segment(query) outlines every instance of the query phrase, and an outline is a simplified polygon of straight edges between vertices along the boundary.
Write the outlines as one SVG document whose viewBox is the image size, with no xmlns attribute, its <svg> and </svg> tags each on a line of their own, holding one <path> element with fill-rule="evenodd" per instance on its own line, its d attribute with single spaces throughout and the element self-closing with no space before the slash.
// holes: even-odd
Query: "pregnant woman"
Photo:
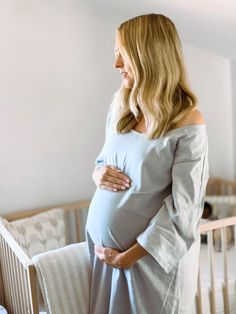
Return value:
<svg viewBox="0 0 236 314">
<path fill-rule="evenodd" d="M 181 44 L 174 24 L 167 17 L 157 14 L 149 14 L 136 17 L 125 22 L 118 27 L 116 34 L 114 67 L 118 69 L 122 77 L 121 87 L 115 96 L 107 114 L 105 143 L 95 162 L 96 166 L 92 175 L 97 187 L 90 205 L 86 228 L 86 234 L 93 271 L 91 287 L 90 314 L 173 314 L 178 313 L 192 314 L 194 310 L 194 299 L 196 288 L 200 242 L 198 227 L 203 208 L 204 195 L 208 178 L 207 138 L 205 122 L 201 113 L 197 108 L 196 99 L 189 86 L 184 68 Z"/>
</svg>

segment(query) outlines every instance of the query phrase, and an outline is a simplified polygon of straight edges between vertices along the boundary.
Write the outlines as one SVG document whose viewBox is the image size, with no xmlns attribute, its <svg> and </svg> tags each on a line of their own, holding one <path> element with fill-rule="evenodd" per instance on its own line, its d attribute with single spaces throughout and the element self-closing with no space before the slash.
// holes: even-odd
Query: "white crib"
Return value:
<svg viewBox="0 0 236 314">
<path fill-rule="evenodd" d="M 224 218 L 209 222 L 200 225 L 200 232 L 203 234 L 207 234 L 207 244 L 202 244 L 200 253 L 198 281 L 198 291 L 196 297 L 196 313 L 199 314 L 236 314 L 236 240 L 236 214 L 235 209 L 232 212 L 232 217 Z M 215 204 L 219 203 L 236 206 L 236 182 L 219 178 L 210 178 L 208 182 L 206 201 Z M 214 247 L 214 232 L 220 232 L 222 252 L 217 252 Z M 234 238 L 231 242 L 231 247 L 227 249 L 227 233 L 229 227 L 233 230 Z M 220 216 L 224 217 L 223 213 Z"/>
<path fill-rule="evenodd" d="M 235 235 L 236 233 L 236 216 L 232 217 L 213 221 L 200 225 L 200 233 L 207 233 L 207 244 L 202 244 L 201 246 L 199 266 L 198 283 L 198 291 L 196 297 L 196 314 L 220 314 L 231 314 L 236 313 L 236 246 L 234 242 L 229 250 L 226 249 L 226 228 L 233 227 Z M 221 232 L 222 252 L 217 252 L 214 250 L 213 239 L 213 231 L 219 229 Z"/>
<path fill-rule="evenodd" d="M 37 286 L 37 279 L 36 270 L 33 262 L 25 253 L 2 223 L 0 221 L 0 302 L 7 310 L 9 314 L 39 314 L 39 302 Z M 80 202 L 27 211 L 19 212 L 14 214 L 6 215 L 5 217 L 8 221 L 12 221 L 23 218 L 32 216 L 39 213 L 46 211 L 53 208 L 61 208 L 65 211 L 66 227 L 66 233 L 67 244 L 79 242 L 84 240 L 83 235 L 83 227 L 90 201 L 88 199 Z"/>
</svg>

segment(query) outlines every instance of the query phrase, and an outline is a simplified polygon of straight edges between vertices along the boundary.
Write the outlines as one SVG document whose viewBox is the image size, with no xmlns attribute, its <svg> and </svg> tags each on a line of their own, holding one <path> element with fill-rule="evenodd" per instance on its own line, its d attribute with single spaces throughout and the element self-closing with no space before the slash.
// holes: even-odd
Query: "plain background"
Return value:
<svg viewBox="0 0 236 314">
<path fill-rule="evenodd" d="M 0 145 L 1 149 L 0 160 L 0 214 L 91 198 L 96 188 L 91 177 L 95 159 L 104 142 L 105 122 L 106 114 L 113 95 L 121 83 L 120 73 L 113 68 L 114 56 L 114 40 L 116 27 L 128 17 L 124 14 L 113 11 L 105 10 L 92 2 L 70 0 L 50 1 L 44 0 L 38 1 L 0 1 Z M 210 175 L 231 179 L 235 178 L 236 170 L 235 164 L 236 152 L 234 145 L 235 128 L 234 123 L 236 116 L 233 110 L 236 96 L 236 62 L 229 58 L 212 50 L 196 45 L 181 37 L 187 66 L 192 87 L 199 99 L 199 108 L 206 118 L 209 141 Z"/>
</svg>

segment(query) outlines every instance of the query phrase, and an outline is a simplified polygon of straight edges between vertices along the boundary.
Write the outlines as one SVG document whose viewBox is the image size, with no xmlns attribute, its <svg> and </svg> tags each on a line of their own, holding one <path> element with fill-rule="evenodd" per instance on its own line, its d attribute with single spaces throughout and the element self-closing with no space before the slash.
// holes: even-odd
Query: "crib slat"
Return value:
<svg viewBox="0 0 236 314">
<path fill-rule="evenodd" d="M 210 269 L 210 280 L 211 284 L 210 291 L 210 300 L 211 314 L 216 314 L 216 308 L 215 291 L 214 272 L 214 258 L 213 245 L 213 241 L 212 230 L 211 230 L 207 232 L 207 240 L 208 250 L 208 254 Z"/>
<path fill-rule="evenodd" d="M 6 249 L 8 249 L 7 251 L 9 259 L 9 264 L 10 268 L 9 270 L 11 282 L 10 280 L 11 297 L 12 296 L 13 309 L 17 309 L 17 291 L 15 281 L 16 283 L 15 277 L 14 279 L 15 270 L 12 268 L 14 267 L 13 262 L 13 258 L 12 253 L 9 249 L 9 247 Z"/>
<path fill-rule="evenodd" d="M 27 290 L 25 276 L 26 276 L 26 272 L 24 268 L 23 268 L 21 264 L 20 267 L 21 270 L 20 273 L 21 280 L 20 285 L 21 290 L 22 288 L 22 293 L 23 297 L 22 302 L 23 303 L 22 308 L 23 311 L 27 312 Z"/>
<path fill-rule="evenodd" d="M 29 313 L 28 308 L 29 310 L 28 304 L 27 297 L 28 299 L 26 288 L 24 282 L 25 284 L 25 277 L 27 273 L 27 271 L 21 266 L 23 265 L 19 265 L 20 267 L 20 281 L 18 285 L 19 285 L 19 289 L 21 289 L 22 300 L 21 301 L 20 305 L 21 313 Z"/>
<path fill-rule="evenodd" d="M 4 285 L 5 300 L 5 304 L 8 309 L 8 312 L 11 313 L 11 309 L 9 308 L 9 304 L 11 304 L 10 293 L 10 282 L 11 282 L 10 278 L 9 267 L 9 263 L 7 249 L 7 245 L 5 241 L 3 241 L 3 244 L 1 248 L 2 262 L 3 277 Z"/>
<path fill-rule="evenodd" d="M 229 299 L 229 295 L 228 276 L 228 265 L 227 261 L 226 244 L 226 228 L 224 227 L 222 228 L 221 229 L 221 238 L 223 257 L 224 276 L 223 297 L 224 295 L 224 313 L 226 314 L 230 314 Z"/>
<path fill-rule="evenodd" d="M 197 287 L 196 304 L 197 310 L 197 314 L 203 314 L 202 301 L 201 284 L 201 274 L 200 265 L 200 261 L 199 262 L 198 278 Z M 200 259 L 200 257 L 198 258 Z"/>
<path fill-rule="evenodd" d="M 16 306 L 15 300 L 14 297 L 14 291 L 12 288 L 12 283 L 13 279 L 11 269 L 12 263 L 11 265 L 11 261 L 8 244 L 4 242 L 2 248 L 3 261 L 2 262 L 4 276 L 6 301 L 6 307 L 8 308 L 8 312 L 10 313 L 14 313 L 14 309 Z M 12 304 L 12 306 L 9 305 Z"/>
<path fill-rule="evenodd" d="M 4 307 L 5 305 L 4 291 L 3 286 L 3 277 L 2 272 L 3 270 L 0 266 L 0 305 L 1 303 Z M 0 248 L 2 247 L 2 243 L 3 241 L 1 235 L 0 237 Z M 0 255 L 0 262 L 1 260 L 1 253 Z"/>
<path fill-rule="evenodd" d="M 30 293 L 29 291 L 30 299 L 30 304 L 32 311 L 32 313 L 38 313 L 39 311 L 37 295 L 36 277 L 36 270 L 34 266 L 35 265 L 29 265 L 28 274 L 28 285 L 26 286 L 30 287 Z"/>
<path fill-rule="evenodd" d="M 26 313 L 24 306 L 23 308 L 22 291 L 20 286 L 19 275 L 18 268 L 19 262 L 18 260 L 12 251 L 10 251 L 13 258 L 13 263 L 12 267 L 14 270 L 14 279 L 15 297 L 17 302 L 16 304 L 16 308 L 19 313 Z"/>
<path fill-rule="evenodd" d="M 20 298 L 19 305 L 22 312 L 24 308 L 24 297 L 23 290 L 21 286 L 22 285 L 21 276 L 21 270 L 20 266 L 19 261 L 15 258 L 16 277 L 17 281 L 17 287 L 19 295 L 19 300 Z"/>
</svg>

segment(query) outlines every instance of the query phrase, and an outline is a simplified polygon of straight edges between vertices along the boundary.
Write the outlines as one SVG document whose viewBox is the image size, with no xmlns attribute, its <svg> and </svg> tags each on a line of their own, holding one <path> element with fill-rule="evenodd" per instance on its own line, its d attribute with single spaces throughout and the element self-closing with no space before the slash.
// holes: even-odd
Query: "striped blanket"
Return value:
<svg viewBox="0 0 236 314">
<path fill-rule="evenodd" d="M 40 286 L 43 296 L 47 312 L 47 314 L 89 314 L 89 302 L 91 273 L 91 267 L 87 249 L 87 245 L 84 241 L 83 243 L 72 244 L 61 248 L 36 255 L 32 259 L 35 265 Z"/>
</svg>

